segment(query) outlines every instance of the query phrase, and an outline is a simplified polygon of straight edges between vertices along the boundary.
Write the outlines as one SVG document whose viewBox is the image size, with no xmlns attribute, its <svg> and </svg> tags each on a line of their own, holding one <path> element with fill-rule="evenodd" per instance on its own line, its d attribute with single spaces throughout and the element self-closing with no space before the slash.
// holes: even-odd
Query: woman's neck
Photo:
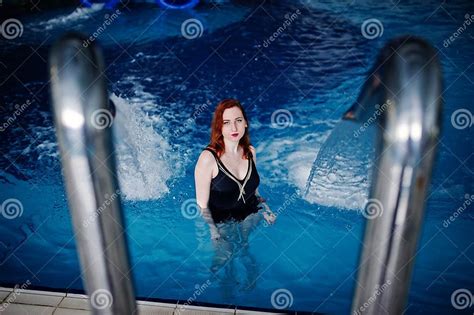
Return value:
<svg viewBox="0 0 474 315">
<path fill-rule="evenodd" d="M 225 152 L 232 154 L 237 154 L 239 150 L 239 143 L 231 141 L 226 141 L 226 139 L 224 139 L 225 148 Z"/>
</svg>

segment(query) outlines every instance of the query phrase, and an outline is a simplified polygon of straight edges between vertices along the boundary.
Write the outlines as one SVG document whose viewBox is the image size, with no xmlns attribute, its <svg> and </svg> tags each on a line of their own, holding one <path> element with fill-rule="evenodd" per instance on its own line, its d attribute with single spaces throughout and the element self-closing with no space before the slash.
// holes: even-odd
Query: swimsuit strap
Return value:
<svg viewBox="0 0 474 315">
<path fill-rule="evenodd" d="M 203 149 L 206 150 L 212 153 L 212 154 L 216 160 L 217 161 L 218 161 L 218 157 L 216 152 L 215 151 L 215 150 L 210 147 L 207 147 Z"/>
</svg>

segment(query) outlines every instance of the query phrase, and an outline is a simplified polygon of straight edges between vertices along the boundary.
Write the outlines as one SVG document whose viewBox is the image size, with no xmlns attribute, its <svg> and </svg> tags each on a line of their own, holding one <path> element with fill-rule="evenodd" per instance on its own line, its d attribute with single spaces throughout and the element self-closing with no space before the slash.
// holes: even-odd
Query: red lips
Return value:
<svg viewBox="0 0 474 315">
<path fill-rule="evenodd" d="M 238 136 L 239 133 L 233 133 L 230 135 L 234 137 Z"/>
</svg>

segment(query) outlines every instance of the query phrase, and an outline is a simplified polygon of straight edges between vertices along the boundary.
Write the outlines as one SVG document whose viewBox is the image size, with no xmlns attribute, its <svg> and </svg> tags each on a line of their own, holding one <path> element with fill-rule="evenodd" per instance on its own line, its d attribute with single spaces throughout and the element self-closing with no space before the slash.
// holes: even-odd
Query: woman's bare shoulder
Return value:
<svg viewBox="0 0 474 315">
<path fill-rule="evenodd" d="M 256 161 L 256 149 L 251 145 L 249 145 L 249 149 L 251 153 L 252 157 L 255 163 Z"/>
<path fill-rule="evenodd" d="M 198 165 L 200 164 L 204 166 L 207 166 L 212 165 L 213 161 L 214 163 L 214 158 L 213 154 L 209 151 L 207 150 L 203 150 L 200 155 L 198 161 Z"/>
</svg>

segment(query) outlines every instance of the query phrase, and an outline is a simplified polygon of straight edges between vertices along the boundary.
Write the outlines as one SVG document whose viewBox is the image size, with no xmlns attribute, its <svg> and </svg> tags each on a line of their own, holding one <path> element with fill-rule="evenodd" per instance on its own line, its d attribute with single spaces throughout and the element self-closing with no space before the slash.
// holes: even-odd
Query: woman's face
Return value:
<svg viewBox="0 0 474 315">
<path fill-rule="evenodd" d="M 244 118 L 241 110 L 237 107 L 233 107 L 224 110 L 223 115 L 223 119 L 222 134 L 225 139 L 235 142 L 239 142 L 245 133 L 245 128 L 247 127 L 247 123 Z"/>
</svg>

